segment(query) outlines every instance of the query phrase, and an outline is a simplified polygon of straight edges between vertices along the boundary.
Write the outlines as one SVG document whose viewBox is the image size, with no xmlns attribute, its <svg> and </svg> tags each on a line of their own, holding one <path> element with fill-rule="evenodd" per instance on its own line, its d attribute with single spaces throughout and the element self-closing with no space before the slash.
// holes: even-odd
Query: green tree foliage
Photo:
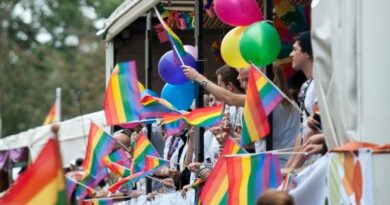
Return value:
<svg viewBox="0 0 390 205">
<path fill-rule="evenodd" d="M 107 1 L 101 0 L 1 0 L 0 5 L 0 107 L 2 122 L 2 137 L 41 125 L 55 99 L 55 87 L 62 87 L 62 121 L 80 115 L 80 107 L 83 114 L 101 110 L 103 106 L 104 87 L 105 83 L 104 74 L 104 41 L 94 34 L 103 26 L 104 18 L 107 18 L 122 1 L 118 0 Z"/>
</svg>

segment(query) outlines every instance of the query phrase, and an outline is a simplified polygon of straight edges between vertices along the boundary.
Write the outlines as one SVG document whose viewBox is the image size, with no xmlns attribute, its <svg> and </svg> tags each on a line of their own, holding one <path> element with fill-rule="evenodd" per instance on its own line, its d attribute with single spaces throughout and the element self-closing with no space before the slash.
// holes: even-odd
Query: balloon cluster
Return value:
<svg viewBox="0 0 390 205">
<path fill-rule="evenodd" d="M 186 110 L 190 107 L 195 96 L 194 83 L 188 80 L 182 71 L 182 64 L 178 56 L 174 53 L 175 52 L 171 50 L 167 52 L 160 58 L 158 66 L 158 71 L 160 76 L 166 83 L 161 92 L 161 97 L 168 101 L 178 109 L 181 110 Z M 184 64 L 196 68 L 197 66 L 196 61 L 197 55 L 197 51 L 195 47 L 187 45 L 185 45 L 184 48 L 187 54 L 186 56 L 182 57 Z"/>
<path fill-rule="evenodd" d="M 215 11 L 218 17 L 226 24 L 236 27 L 227 33 L 224 38 L 221 45 L 221 53 L 223 60 L 230 66 L 239 69 L 248 67 L 249 64 L 254 64 L 260 67 L 270 64 L 276 59 L 280 51 L 281 45 L 281 40 L 276 30 L 272 25 L 265 21 L 263 21 L 262 14 L 255 0 L 215 0 L 214 3 Z"/>
</svg>

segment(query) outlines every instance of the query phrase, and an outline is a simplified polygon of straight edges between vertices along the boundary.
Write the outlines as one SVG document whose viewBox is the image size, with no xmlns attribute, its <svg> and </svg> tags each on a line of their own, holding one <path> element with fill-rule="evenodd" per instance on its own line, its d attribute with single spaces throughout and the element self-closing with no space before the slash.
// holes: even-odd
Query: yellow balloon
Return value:
<svg viewBox="0 0 390 205">
<path fill-rule="evenodd" d="M 141 91 L 142 93 L 145 89 L 142 83 L 138 81 L 138 85 L 140 93 Z"/>
<path fill-rule="evenodd" d="M 244 26 L 238 26 L 227 33 L 223 39 L 221 45 L 221 54 L 224 61 L 230 66 L 234 68 L 240 69 L 245 68 L 249 66 L 249 63 L 245 61 L 240 52 L 240 38 L 242 34 L 246 29 L 248 27 Z"/>
</svg>

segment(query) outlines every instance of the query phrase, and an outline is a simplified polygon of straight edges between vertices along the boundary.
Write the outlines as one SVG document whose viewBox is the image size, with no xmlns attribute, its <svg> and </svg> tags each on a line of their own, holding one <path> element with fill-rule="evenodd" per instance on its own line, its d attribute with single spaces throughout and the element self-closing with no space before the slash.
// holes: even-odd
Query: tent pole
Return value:
<svg viewBox="0 0 390 205">
<path fill-rule="evenodd" d="M 145 43 L 145 85 L 147 89 L 152 89 L 152 80 L 151 82 L 152 76 L 152 25 L 152 10 L 150 10 L 147 15 L 146 22 Z M 152 190 L 152 183 L 151 179 L 147 178 L 146 179 L 146 192 L 151 194 Z M 153 125 L 150 124 L 146 125 L 147 131 L 147 137 L 150 141 L 151 140 L 152 136 L 152 126 Z"/>
<path fill-rule="evenodd" d="M 198 57 L 197 62 L 198 69 L 199 73 L 204 74 L 204 63 L 203 58 L 204 60 L 203 43 L 203 0 L 196 0 L 195 9 L 195 43 L 197 50 Z M 204 140 L 203 136 L 205 131 L 203 127 L 198 127 L 195 131 L 195 150 L 196 156 L 195 161 L 200 162 L 204 162 Z M 195 85 L 196 103 L 197 108 L 204 106 L 203 96 L 204 92 L 202 88 L 197 84 Z"/>
<path fill-rule="evenodd" d="M 265 20 L 273 22 L 273 4 L 272 0 L 264 0 L 263 3 L 263 12 Z M 269 124 L 271 129 L 270 128 L 270 132 L 266 138 L 266 151 L 273 150 L 273 113 L 271 112 L 268 117 Z M 274 76 L 272 63 L 271 65 L 267 65 L 266 68 L 265 72 L 268 78 L 272 80 Z"/>
</svg>

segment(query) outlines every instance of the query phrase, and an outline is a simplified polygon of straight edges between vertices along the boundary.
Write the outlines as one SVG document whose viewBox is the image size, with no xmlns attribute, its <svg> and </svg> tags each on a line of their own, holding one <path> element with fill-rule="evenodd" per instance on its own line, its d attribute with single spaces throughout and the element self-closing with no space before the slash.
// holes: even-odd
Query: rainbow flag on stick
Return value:
<svg viewBox="0 0 390 205">
<path fill-rule="evenodd" d="M 268 153 L 263 153 L 261 154 L 256 154 L 252 155 L 248 154 L 244 155 L 235 155 L 225 156 L 226 162 L 230 166 L 227 166 L 227 171 L 229 180 L 228 197 L 228 205 L 255 205 L 257 199 L 261 193 L 270 188 L 276 188 L 280 185 L 281 179 L 281 173 L 280 173 L 278 157 Z"/>
<path fill-rule="evenodd" d="M 201 192 L 200 201 L 204 204 L 227 204 L 228 194 L 229 181 L 227 172 L 227 168 L 226 159 L 222 156 L 233 154 L 241 154 L 248 153 L 243 149 L 231 138 L 227 138 L 225 145 L 220 157 L 216 163 L 212 171 L 207 179 L 205 184 Z"/>
<path fill-rule="evenodd" d="M 164 99 L 147 95 L 145 95 L 141 100 L 142 107 L 141 114 L 141 118 L 160 118 L 166 113 L 180 113 L 180 111 L 176 109 L 173 105 Z"/>
<path fill-rule="evenodd" d="M 163 122 L 166 123 L 170 123 L 178 120 L 183 119 L 189 124 L 196 126 L 209 127 L 213 126 L 222 120 L 223 108 L 225 107 L 221 104 L 216 106 L 210 107 L 199 108 L 192 111 L 188 113 L 182 114 L 170 114 L 168 113 L 163 115 Z"/>
<path fill-rule="evenodd" d="M 0 204 L 4 205 L 13 204 L 61 204 L 65 205 L 68 204 L 66 192 L 66 182 L 65 182 L 58 142 L 56 139 L 49 139 L 49 140 L 42 150 L 37 158 L 17 180 L 10 189 L 0 199 Z"/>
<path fill-rule="evenodd" d="M 102 161 L 105 166 L 111 171 L 118 176 L 122 178 L 127 177 L 131 175 L 131 173 L 130 169 L 118 164 L 114 162 L 111 162 L 108 158 L 104 158 Z"/>
<path fill-rule="evenodd" d="M 57 88 L 56 91 L 56 99 L 49 112 L 43 124 L 43 125 L 47 125 L 52 123 L 59 122 L 61 119 L 61 88 Z"/>
<path fill-rule="evenodd" d="M 155 156 L 159 156 L 157 152 L 153 146 L 144 134 L 141 132 L 136 140 L 134 148 L 133 156 L 133 160 L 132 164 L 133 168 L 133 173 L 137 173 L 142 171 L 143 169 L 144 171 L 145 163 L 145 157 L 146 155 Z"/>
<path fill-rule="evenodd" d="M 159 13 L 157 9 L 154 7 L 156 14 L 160 22 L 163 26 L 166 32 L 167 32 L 168 38 L 170 42 L 173 49 L 177 55 L 183 65 L 185 65 L 182 59 L 182 58 L 186 56 L 187 54 L 185 50 L 182 42 L 180 39 L 166 23 L 162 18 Z"/>
<path fill-rule="evenodd" d="M 117 164 L 121 165 L 125 167 L 130 167 L 131 165 L 131 163 L 128 157 L 125 152 L 122 148 L 119 148 L 114 151 L 104 158 L 106 159 Z"/>
<path fill-rule="evenodd" d="M 241 145 L 243 146 L 249 144 L 265 137 L 269 133 L 270 129 L 267 116 L 263 106 L 262 100 L 260 96 L 260 88 L 257 84 L 256 73 L 257 71 L 253 68 L 250 69 L 245 105 L 243 116 L 243 124 L 241 140 Z"/>
<path fill-rule="evenodd" d="M 102 130 L 102 129 L 92 122 L 91 122 L 88 140 L 87 148 L 82 166 L 85 172 L 85 174 L 81 180 L 81 183 L 86 185 L 92 188 L 96 186 L 105 176 L 107 172 L 102 163 L 102 159 L 109 154 L 116 143 L 116 140 Z M 76 190 L 76 196 L 80 199 L 84 198 L 88 193 L 89 190 L 82 187 L 78 186 Z"/>
<path fill-rule="evenodd" d="M 159 158 L 152 156 L 146 155 L 145 158 L 145 166 L 143 172 L 146 173 L 152 173 L 161 167 L 169 163 L 169 161 Z"/>
<path fill-rule="evenodd" d="M 108 191 L 112 192 L 110 193 L 115 193 L 123 184 L 128 183 L 134 182 L 145 176 L 146 175 L 142 172 L 138 172 L 140 173 L 137 173 L 122 179 L 117 182 L 109 187 Z"/>
<path fill-rule="evenodd" d="M 269 115 L 273 110 L 283 99 L 284 98 L 280 91 L 275 86 L 265 75 L 256 69 L 251 69 L 250 73 L 251 72 L 256 83 L 256 87 L 259 93 L 266 115 Z"/>
<path fill-rule="evenodd" d="M 104 110 L 108 126 L 109 125 L 117 125 L 124 124 L 128 122 L 140 120 L 140 112 L 141 108 L 140 101 L 140 94 L 137 77 L 135 61 L 130 61 L 128 62 L 123 62 L 116 65 L 112 73 L 106 90 L 104 102 Z"/>
</svg>

